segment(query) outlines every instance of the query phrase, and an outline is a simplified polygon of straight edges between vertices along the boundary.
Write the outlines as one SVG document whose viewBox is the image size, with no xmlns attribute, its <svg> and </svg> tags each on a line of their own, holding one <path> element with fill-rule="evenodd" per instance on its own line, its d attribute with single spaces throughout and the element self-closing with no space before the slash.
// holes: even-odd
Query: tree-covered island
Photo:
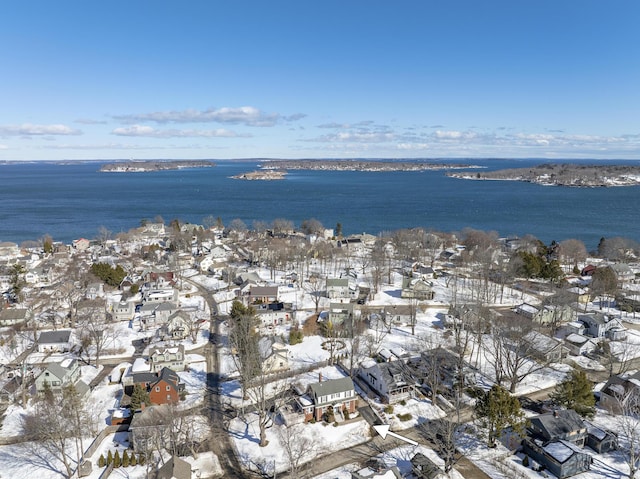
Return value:
<svg viewBox="0 0 640 479">
<path fill-rule="evenodd" d="M 108 163 L 101 166 L 99 172 L 148 172 L 155 171 L 174 170 L 192 168 L 203 168 L 214 167 L 216 163 L 206 160 L 176 160 L 170 161 L 144 160 L 138 161 L 131 160 L 127 161 Z"/>
<path fill-rule="evenodd" d="M 447 176 L 464 179 L 479 180 L 489 180 L 518 181 L 534 183 L 549 186 L 596 187 L 621 186 L 633 186 L 640 185 L 640 167 L 628 165 L 588 165 L 566 164 L 544 164 L 526 168 L 507 169 L 485 172 L 447 172 Z"/>
</svg>

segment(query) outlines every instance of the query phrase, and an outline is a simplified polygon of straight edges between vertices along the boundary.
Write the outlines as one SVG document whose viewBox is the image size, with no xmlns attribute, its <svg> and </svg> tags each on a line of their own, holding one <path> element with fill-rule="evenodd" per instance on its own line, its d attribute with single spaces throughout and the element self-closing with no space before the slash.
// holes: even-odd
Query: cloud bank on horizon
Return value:
<svg viewBox="0 0 640 479">
<path fill-rule="evenodd" d="M 507 157 L 640 159 L 640 65 L 635 61 L 640 32 L 633 23 L 640 13 L 639 3 L 627 0 L 611 5 L 573 0 L 560 3 L 548 0 L 525 5 L 504 0 L 482 5 L 470 0 L 457 0 L 456 5 L 408 0 L 402 8 L 356 0 L 347 4 L 332 0 L 315 6 L 296 3 L 272 4 L 247 0 L 224 6 L 198 0 L 179 7 L 169 2 L 110 2 L 90 11 L 78 0 L 72 0 L 61 9 L 45 1 L 32 0 L 0 9 L 7 27 L 0 31 L 0 42 L 13 46 L 3 61 L 4 73 L 0 85 L 0 160 L 73 159 L 127 157 L 143 158 L 354 157 L 424 158 L 433 157 Z"/>
</svg>

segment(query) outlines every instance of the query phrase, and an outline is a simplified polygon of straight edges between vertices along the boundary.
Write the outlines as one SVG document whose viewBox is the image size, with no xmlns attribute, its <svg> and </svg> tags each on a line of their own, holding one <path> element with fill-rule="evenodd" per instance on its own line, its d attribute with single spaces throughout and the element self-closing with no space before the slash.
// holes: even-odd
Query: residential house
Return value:
<svg viewBox="0 0 640 479">
<path fill-rule="evenodd" d="M 264 338 L 260 346 L 266 350 L 263 354 L 262 371 L 268 374 L 288 370 L 289 368 L 289 351 L 283 343 L 277 341 L 272 343 L 268 338 Z"/>
<path fill-rule="evenodd" d="M 622 412 L 623 406 L 623 402 L 625 398 L 631 395 L 636 395 L 640 394 L 640 372 L 637 372 L 630 376 L 622 375 L 615 375 L 610 377 L 601 389 L 599 403 L 602 408 L 606 409 L 612 413 L 618 414 Z"/>
<path fill-rule="evenodd" d="M 122 383 L 124 387 L 125 394 L 130 396 L 133 392 L 135 386 L 138 385 L 147 391 L 149 390 L 151 385 L 156 381 L 158 377 L 157 373 L 153 373 L 149 371 L 134 371 L 133 368 L 122 377 Z"/>
<path fill-rule="evenodd" d="M 403 361 L 395 361 L 379 363 L 372 360 L 362 363 L 358 372 L 358 376 L 363 379 L 367 386 L 378 395 L 383 402 L 391 404 L 395 403 L 413 396 L 415 392 L 415 380 L 411 375 L 409 370 Z"/>
<path fill-rule="evenodd" d="M 526 318 L 533 320 L 540 312 L 540 308 L 527 303 L 522 303 L 514 308 L 514 312 Z"/>
<path fill-rule="evenodd" d="M 11 326 L 21 324 L 23 324 L 31 318 L 31 314 L 29 310 L 25 308 L 8 308 L 4 309 L 0 309 L 0 326 Z"/>
<path fill-rule="evenodd" d="M 539 360 L 545 362 L 557 362 L 566 356 L 567 350 L 561 341 L 555 339 L 545 335 L 537 331 L 529 331 L 523 338 L 527 352 Z"/>
<path fill-rule="evenodd" d="M 72 244 L 73 248 L 77 251 L 83 251 L 87 250 L 90 246 L 90 242 L 88 239 L 84 238 L 78 238 L 80 239 L 73 240 Z"/>
<path fill-rule="evenodd" d="M 16 374 L 13 377 L 0 381 L 0 406 L 4 406 L 17 402 L 22 391 L 22 377 Z"/>
<path fill-rule="evenodd" d="M 340 325 L 344 324 L 350 326 L 354 318 L 354 307 L 353 303 L 334 303 L 332 302 L 327 312 L 327 320 L 334 325 Z"/>
<path fill-rule="evenodd" d="M 266 304 L 278 302 L 278 286 L 252 286 L 249 291 L 249 304 Z"/>
<path fill-rule="evenodd" d="M 415 305 L 395 304 L 393 305 L 384 305 L 383 312 L 384 320 L 386 324 L 396 324 L 394 325 L 410 324 L 415 320 L 417 312 Z"/>
<path fill-rule="evenodd" d="M 538 313 L 534 316 L 533 320 L 540 324 L 562 324 L 570 322 L 575 318 L 576 312 L 569 306 L 554 306 L 548 305 L 541 308 Z"/>
<path fill-rule="evenodd" d="M 105 292 L 104 291 L 104 286 L 102 282 L 98 282 L 96 283 L 92 283 L 88 285 L 85 291 L 85 298 L 91 300 L 95 300 L 95 299 L 104 297 Z"/>
<path fill-rule="evenodd" d="M 177 311 L 170 316 L 165 324 L 160 329 L 160 336 L 165 340 L 169 339 L 178 340 L 185 339 L 190 334 L 191 328 L 192 320 L 188 313 L 181 311 Z"/>
<path fill-rule="evenodd" d="M 612 339 L 617 338 L 624 339 L 624 328 L 619 320 L 616 318 L 606 314 L 597 313 L 593 314 L 580 314 L 577 319 L 585 325 L 587 335 L 596 338 L 601 338 L 606 337 Z"/>
<path fill-rule="evenodd" d="M 589 470 L 592 462 L 592 457 L 574 444 L 568 441 L 562 440 L 556 440 L 546 443 L 525 439 L 522 444 L 523 452 L 538 463 L 542 465 L 559 479 L 563 479 Z"/>
<path fill-rule="evenodd" d="M 584 288 L 577 286 L 570 288 L 566 290 L 574 297 L 574 301 L 579 304 L 583 304 L 586 305 L 590 300 L 590 293 L 588 288 Z"/>
<path fill-rule="evenodd" d="M 185 355 L 184 346 L 181 344 L 177 346 L 167 347 L 159 346 L 151 347 L 149 351 L 149 362 L 151 372 L 156 373 L 160 372 L 164 368 L 169 368 L 174 371 L 185 371 L 188 367 L 189 364 Z"/>
<path fill-rule="evenodd" d="M 572 333 L 565 337 L 564 342 L 565 347 L 568 349 L 569 353 L 576 356 L 585 355 L 595 350 L 598 346 L 598 342 L 595 338 L 591 338 L 580 334 Z"/>
<path fill-rule="evenodd" d="M 350 292 L 350 282 L 348 277 L 344 277 L 342 278 L 327 278 L 326 283 L 326 295 L 329 299 L 344 300 L 349 300 L 352 296 Z"/>
<path fill-rule="evenodd" d="M 42 353 L 65 352 L 69 351 L 71 347 L 70 337 L 71 339 L 71 330 L 59 330 L 55 331 L 45 331 L 41 332 L 38 338 L 38 351 Z"/>
<path fill-rule="evenodd" d="M 309 386 L 309 394 L 313 402 L 313 409 L 312 416 L 304 419 L 309 420 L 313 418 L 317 421 L 322 421 L 324 413 L 333 412 L 334 417 L 340 418 L 345 411 L 349 413 L 354 413 L 356 409 L 357 397 L 352 380 L 348 377 L 323 381 L 321 376 L 320 381 Z"/>
<path fill-rule="evenodd" d="M 16 258 L 20 256 L 20 249 L 17 243 L 9 242 L 0 242 L 0 259 L 12 259 Z"/>
<path fill-rule="evenodd" d="M 552 412 L 542 414 L 530 418 L 529 423 L 528 432 L 532 439 L 547 442 L 560 440 L 569 442 L 577 446 L 582 447 L 585 445 L 587 436 L 587 428 L 582 419 L 574 410 L 569 409 L 567 410 L 556 410 Z"/>
<path fill-rule="evenodd" d="M 156 475 L 156 479 L 191 479 L 192 475 L 191 464 L 177 456 L 173 455 L 166 463 L 159 468 Z"/>
<path fill-rule="evenodd" d="M 157 325 L 159 323 L 164 323 L 168 321 L 170 317 L 179 311 L 180 309 L 176 302 L 169 301 L 168 302 L 156 303 L 153 312 L 154 319 Z"/>
<path fill-rule="evenodd" d="M 441 469 L 430 459 L 422 453 L 416 453 L 411 460 L 411 470 L 417 479 L 438 479 L 447 477 Z"/>
<path fill-rule="evenodd" d="M 433 288 L 433 284 L 423 279 L 406 277 L 402 280 L 402 286 L 401 297 L 403 298 L 423 300 L 433 300 L 435 295 Z"/>
<path fill-rule="evenodd" d="M 588 421 L 583 421 L 587 428 L 587 446 L 599 453 L 603 453 L 618 449 L 618 436 L 613 432 L 595 425 Z"/>
<path fill-rule="evenodd" d="M 149 398 L 152 404 L 156 404 L 160 405 L 165 404 L 174 404 L 180 401 L 180 394 L 184 389 L 184 384 L 180 382 L 178 374 L 165 366 L 160 372 L 157 378 L 149 387 Z"/>
<path fill-rule="evenodd" d="M 57 363 L 49 363 L 38 376 L 35 381 L 36 390 L 39 394 L 43 392 L 48 388 L 54 392 L 58 392 L 71 385 L 75 385 L 79 383 L 81 372 L 79 360 L 73 359 Z M 79 389 L 85 389 L 86 385 L 83 383 Z"/>
<path fill-rule="evenodd" d="M 172 287 L 168 286 L 163 288 L 144 288 L 144 291 L 142 293 L 142 298 L 144 302 L 172 302 L 177 303 L 179 298 L 178 291 Z"/>
<path fill-rule="evenodd" d="M 615 263 L 610 266 L 615 273 L 618 280 L 618 282 L 632 282 L 635 278 L 635 273 L 628 264 L 624 263 Z"/>
<path fill-rule="evenodd" d="M 111 310 L 112 316 L 114 321 L 129 321 L 133 320 L 135 313 L 135 303 L 128 301 L 121 301 L 111 306 Z"/>
<path fill-rule="evenodd" d="M 129 427 L 129 442 L 134 451 L 138 453 L 147 453 L 159 446 L 164 447 L 170 439 L 168 432 L 172 418 L 170 409 L 165 405 L 146 407 L 139 412 L 135 413 Z"/>
</svg>

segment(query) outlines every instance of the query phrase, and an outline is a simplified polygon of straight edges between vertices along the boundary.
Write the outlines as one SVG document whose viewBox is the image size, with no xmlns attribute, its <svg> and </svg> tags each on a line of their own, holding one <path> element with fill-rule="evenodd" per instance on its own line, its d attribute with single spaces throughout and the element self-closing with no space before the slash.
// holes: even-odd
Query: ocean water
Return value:
<svg viewBox="0 0 640 479">
<path fill-rule="evenodd" d="M 409 172 L 366 172 L 292 171 L 284 181 L 245 181 L 230 179 L 232 175 L 256 169 L 257 161 L 216 161 L 217 167 L 142 173 L 100 173 L 100 162 L 89 162 L 60 164 L 48 162 L 0 164 L 0 241 L 36 240 L 47 234 L 60 241 L 69 242 L 78 237 L 95 238 L 102 226 L 116 234 L 138 226 L 141 220 L 162 216 L 167 223 L 176 217 L 184 222 L 199 223 L 208 215 L 221 218 L 225 224 L 238 217 L 250 227 L 255 220 L 270 222 L 277 218 L 286 218 L 298 225 L 305 219 L 316 218 L 329 228 L 341 222 L 344 233 L 378 232 L 418 226 L 439 231 L 456 232 L 468 227 L 496 231 L 502 236 L 532 234 L 547 243 L 572 238 L 582 239 L 589 248 L 594 248 L 601 237 L 624 236 L 640 241 L 640 187 L 592 188 L 547 187 L 519 182 L 475 181 L 448 178 L 443 171 Z M 453 163 L 477 164 L 492 169 L 530 166 L 544 162 L 539 160 L 457 160 Z"/>
</svg>

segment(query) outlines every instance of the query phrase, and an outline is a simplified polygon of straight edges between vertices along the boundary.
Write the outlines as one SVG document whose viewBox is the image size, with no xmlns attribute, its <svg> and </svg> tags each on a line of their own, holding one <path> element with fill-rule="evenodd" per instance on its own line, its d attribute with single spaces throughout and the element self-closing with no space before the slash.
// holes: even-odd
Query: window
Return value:
<svg viewBox="0 0 640 479">
<path fill-rule="evenodd" d="M 155 389 L 156 392 L 160 392 L 160 387 L 158 386 L 156 386 Z"/>
<path fill-rule="evenodd" d="M 171 388 L 168 384 L 166 387 L 166 391 L 171 391 Z"/>
</svg>

